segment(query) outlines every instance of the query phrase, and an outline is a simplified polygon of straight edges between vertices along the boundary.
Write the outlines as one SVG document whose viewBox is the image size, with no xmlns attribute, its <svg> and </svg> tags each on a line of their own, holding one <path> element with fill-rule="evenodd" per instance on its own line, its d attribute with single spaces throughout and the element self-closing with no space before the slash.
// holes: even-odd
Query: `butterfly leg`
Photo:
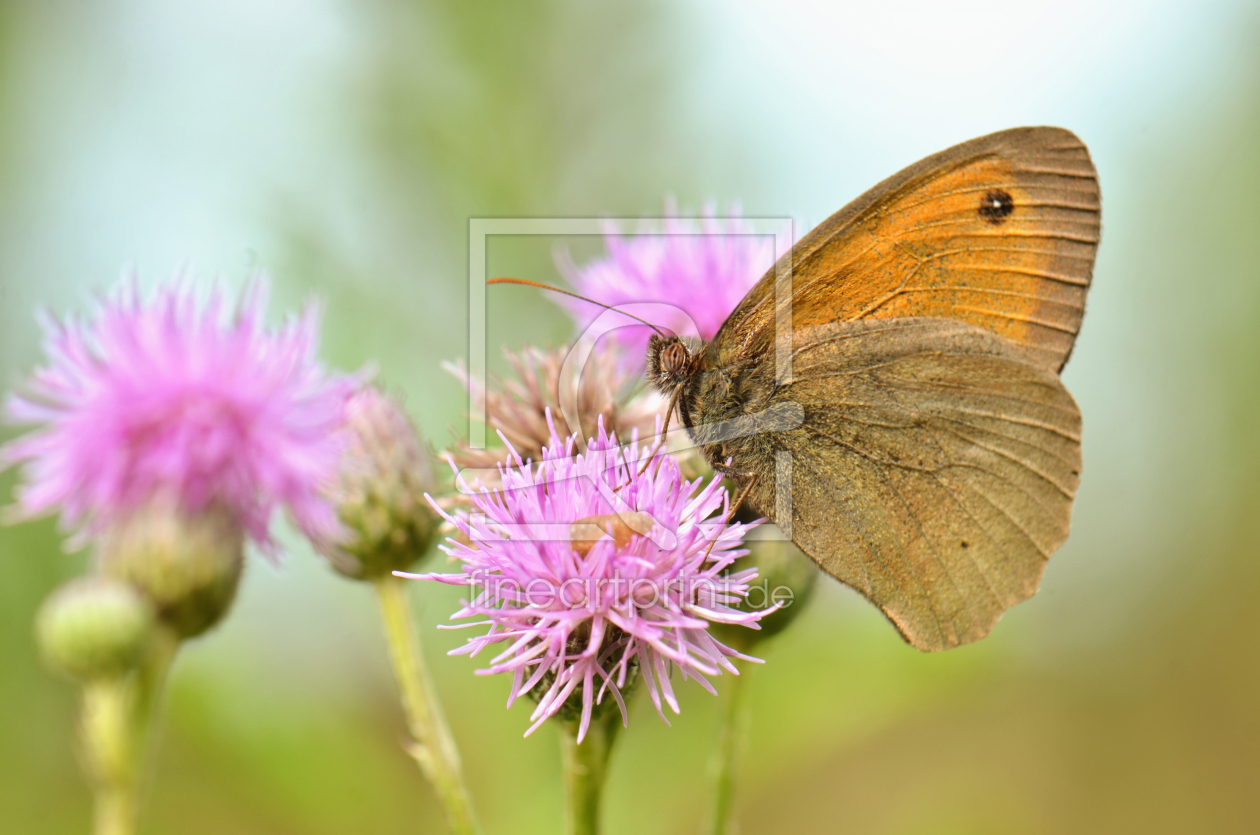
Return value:
<svg viewBox="0 0 1260 835">
<path fill-rule="evenodd" d="M 712 467 L 717 472 L 730 477 L 740 485 L 740 489 L 723 518 L 722 529 L 726 527 L 740 508 L 755 485 L 759 477 L 759 473 L 739 471 L 723 464 L 712 463 Z M 717 540 L 716 535 L 705 552 L 705 561 L 707 561 Z"/>
<path fill-rule="evenodd" d="M 660 448 L 665 444 L 670 423 L 673 414 L 684 387 L 678 384 L 671 395 L 667 409 L 664 424 L 659 439 L 646 459 L 638 474 L 639 476 L 643 475 L 651 461 L 656 455 Z"/>
</svg>

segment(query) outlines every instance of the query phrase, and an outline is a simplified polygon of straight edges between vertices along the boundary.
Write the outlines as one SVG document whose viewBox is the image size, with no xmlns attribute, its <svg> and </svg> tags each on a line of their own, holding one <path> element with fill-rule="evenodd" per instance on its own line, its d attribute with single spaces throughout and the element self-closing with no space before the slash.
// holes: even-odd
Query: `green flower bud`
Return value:
<svg viewBox="0 0 1260 835">
<path fill-rule="evenodd" d="M 781 632 L 802 612 L 815 587 L 820 572 L 814 562 L 790 541 L 761 540 L 748 542 L 750 554 L 736 560 L 729 570 L 733 572 L 753 567 L 758 568 L 758 576 L 751 582 L 748 596 L 734 607 L 743 611 L 752 611 L 769 608 L 778 604 L 780 608 L 760 620 L 760 631 L 733 624 L 714 624 L 709 627 L 717 639 L 733 647 L 746 651 L 756 644 Z"/>
<path fill-rule="evenodd" d="M 41 653 L 49 666 L 84 682 L 119 676 L 138 666 L 143 657 L 154 626 L 154 609 L 141 593 L 125 582 L 102 576 L 91 576 L 74 580 L 59 588 L 44 602 L 37 617 L 36 634 Z"/>
<path fill-rule="evenodd" d="M 108 531 L 101 541 L 98 556 L 103 573 L 127 581 L 143 592 L 154 605 L 160 618 L 183 639 L 200 635 L 221 621 L 230 608 L 236 594 L 244 563 L 244 534 L 230 514 L 212 509 L 193 516 L 182 513 L 161 503 L 157 503 L 138 512 Z"/>
<path fill-rule="evenodd" d="M 348 532 L 340 541 L 315 541 L 315 546 L 337 571 L 350 578 L 370 580 L 409 567 L 426 553 L 440 520 L 423 495 L 433 490 L 434 480 L 429 454 L 422 445 L 416 429 L 395 400 L 370 385 L 351 397 L 346 414 L 347 446 L 340 464 L 337 481 L 328 491 Z"/>
</svg>

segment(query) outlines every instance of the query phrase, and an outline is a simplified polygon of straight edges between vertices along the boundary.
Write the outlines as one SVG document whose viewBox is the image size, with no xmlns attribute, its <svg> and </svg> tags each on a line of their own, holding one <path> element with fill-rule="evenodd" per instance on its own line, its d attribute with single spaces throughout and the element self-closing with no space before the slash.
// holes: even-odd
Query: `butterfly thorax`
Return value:
<svg viewBox="0 0 1260 835">
<path fill-rule="evenodd" d="M 651 336 L 646 365 L 648 379 L 653 388 L 676 404 L 679 416 L 686 427 L 691 430 L 702 420 L 704 409 L 701 388 L 711 388 L 715 382 L 706 368 L 704 345 L 696 341 L 685 341 L 678 336 L 667 337 Z"/>
<path fill-rule="evenodd" d="M 725 365 L 716 362 L 708 346 L 691 345 L 676 337 L 653 337 L 649 344 L 647 367 L 649 382 L 662 394 L 676 399 L 678 415 L 694 442 L 711 465 L 720 471 L 740 470 L 765 454 L 759 447 L 768 438 L 752 438 L 742 423 L 763 408 L 773 388 L 772 382 L 753 370 L 759 367 L 756 362 Z"/>
</svg>

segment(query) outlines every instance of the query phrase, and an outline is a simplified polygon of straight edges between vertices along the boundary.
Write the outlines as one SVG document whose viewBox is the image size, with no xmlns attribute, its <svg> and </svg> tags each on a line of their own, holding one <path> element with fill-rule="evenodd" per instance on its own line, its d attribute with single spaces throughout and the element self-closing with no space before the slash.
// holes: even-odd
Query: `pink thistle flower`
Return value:
<svg viewBox="0 0 1260 835">
<path fill-rule="evenodd" d="M 91 321 L 45 319 L 47 365 L 31 375 L 26 393 L 9 397 L 6 410 L 13 421 L 41 428 L 0 450 L 0 466 L 26 462 L 26 482 L 18 493 L 18 513 L 26 518 L 60 510 L 64 526 L 82 533 L 95 533 L 153 500 L 174 501 L 179 509 L 194 516 L 213 507 L 226 512 L 266 551 L 275 551 L 268 529 L 274 510 L 285 504 L 303 531 L 331 536 L 340 531 L 336 512 L 320 491 L 321 482 L 334 474 L 340 449 L 337 431 L 351 386 L 346 378 L 328 376 L 317 361 L 318 309 L 313 306 L 275 332 L 265 327 L 268 284 L 255 281 L 231 316 L 222 290 L 213 291 L 203 303 L 184 281 L 159 290 L 144 302 L 133 277 L 99 305 Z"/>
<path fill-rule="evenodd" d="M 579 293 L 604 304 L 615 305 L 639 302 L 667 303 L 683 312 L 652 320 L 657 326 L 710 341 L 732 311 L 775 260 L 774 237 L 756 233 L 733 207 L 725 219 L 717 217 L 713 205 L 706 206 L 700 223 L 677 217 L 676 208 L 669 200 L 662 234 L 643 228 L 637 236 L 622 238 L 610 225 L 606 234 L 607 256 L 578 268 L 566 251 L 557 254 L 557 267 Z M 630 368 L 641 371 L 651 330 L 643 325 L 626 325 L 609 334 L 623 347 Z M 602 312 L 594 306 L 566 296 L 557 300 L 569 310 L 580 328 L 585 328 Z"/>
<path fill-rule="evenodd" d="M 722 524 L 729 498 L 719 479 L 685 481 L 674 458 L 658 453 L 640 475 L 646 447 L 634 442 L 623 448 L 601 426 L 584 454 L 574 455 L 576 436 L 562 442 L 552 427 L 551 441 L 537 467 L 519 457 L 501 468 L 502 489 L 459 485 L 472 496 L 473 511 L 442 515 L 460 532 L 441 547 L 462 564 L 460 573 L 401 575 L 471 587 L 474 596 L 451 619 L 478 618 L 491 629 L 451 653 L 475 655 L 492 646 L 508 644 L 479 674 L 510 673 L 513 678 L 508 706 L 527 692 L 538 700 L 527 735 L 570 703 L 564 715 L 580 713 L 578 740 L 584 738 L 595 706 L 610 692 L 626 720 L 623 692 L 639 673 L 662 720 L 662 703 L 679 712 L 671 681 L 672 668 L 716 693 L 706 676 L 738 672 L 731 658 L 757 661 L 717 641 L 707 629 L 711 622 L 742 624 L 751 627 L 771 610 L 743 612 L 732 607 L 746 597 L 755 569 L 725 575 L 734 560 L 748 552 L 740 546 L 751 524 Z"/>
</svg>

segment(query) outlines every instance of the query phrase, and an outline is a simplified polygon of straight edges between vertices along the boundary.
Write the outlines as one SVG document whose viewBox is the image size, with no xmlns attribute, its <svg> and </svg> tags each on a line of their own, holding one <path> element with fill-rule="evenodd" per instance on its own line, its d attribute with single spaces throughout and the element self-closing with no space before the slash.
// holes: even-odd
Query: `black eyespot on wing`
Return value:
<svg viewBox="0 0 1260 835">
<path fill-rule="evenodd" d="M 1014 201 L 1010 194 L 1004 190 L 998 189 L 988 190 L 982 197 L 979 206 L 979 214 L 993 225 L 1000 225 L 1014 211 Z"/>
</svg>

